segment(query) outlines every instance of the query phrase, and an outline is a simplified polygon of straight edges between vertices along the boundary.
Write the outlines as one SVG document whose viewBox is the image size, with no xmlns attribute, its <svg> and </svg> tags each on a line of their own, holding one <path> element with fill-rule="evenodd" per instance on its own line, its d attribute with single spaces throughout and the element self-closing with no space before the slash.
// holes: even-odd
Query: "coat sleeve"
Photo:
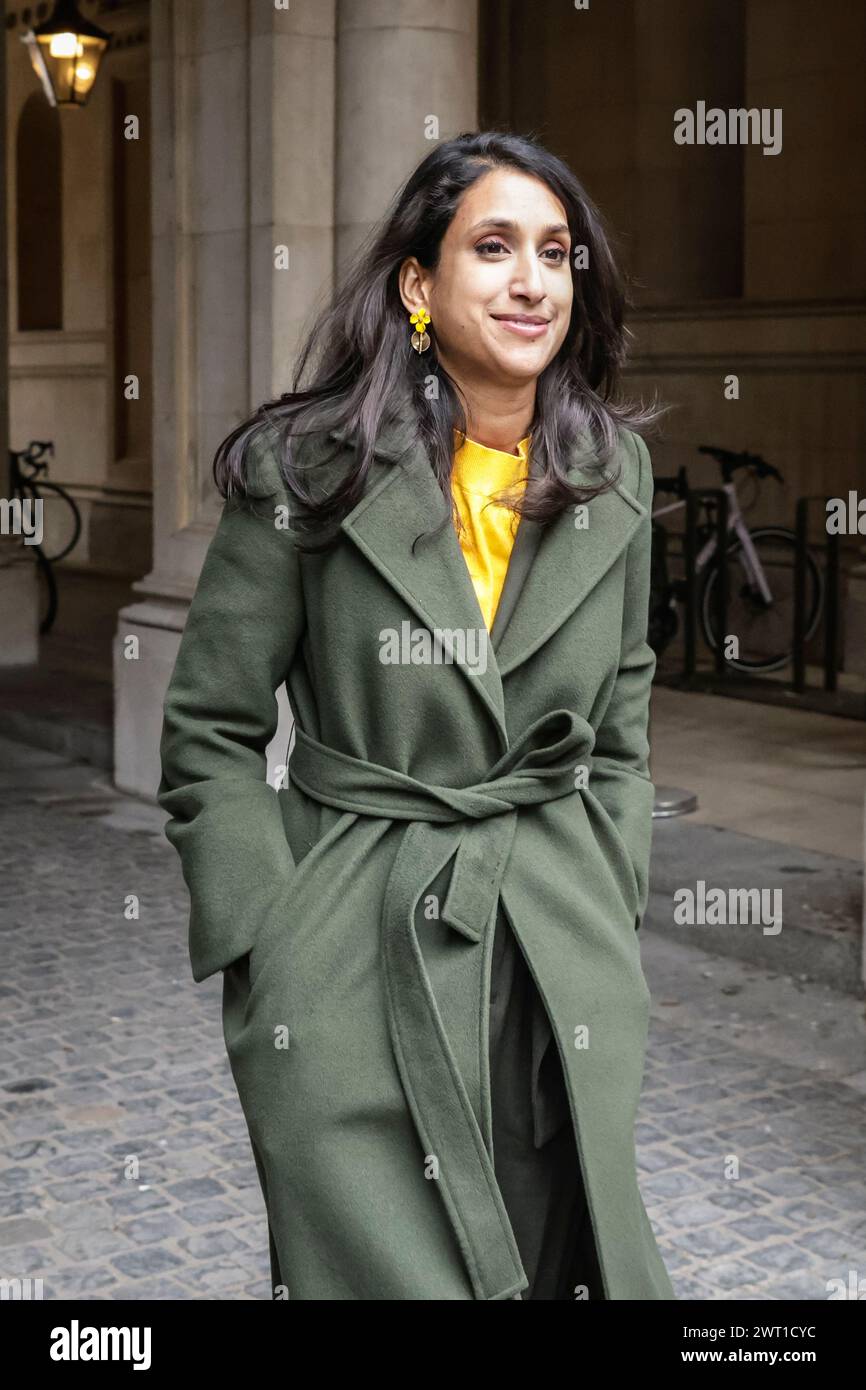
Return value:
<svg viewBox="0 0 866 1390">
<path fill-rule="evenodd" d="M 627 550 L 620 661 L 614 688 L 597 734 L 592 763 L 591 786 L 625 844 L 635 878 L 637 897 L 635 930 L 640 926 L 648 900 L 654 790 L 649 771 L 648 721 L 650 692 L 657 659 L 647 640 L 650 581 L 651 511 L 653 484 L 649 452 L 642 438 L 629 431 L 637 459 L 637 485 L 635 494 L 646 510 Z"/>
<path fill-rule="evenodd" d="M 267 780 L 266 748 L 276 732 L 279 717 L 275 693 L 283 683 L 303 630 L 303 604 L 297 550 L 285 523 L 288 501 L 273 440 L 259 433 L 248 448 L 248 497 L 227 501 L 205 557 L 164 702 L 158 804 L 170 814 L 164 832 L 179 854 L 190 900 L 189 949 L 193 978 L 200 982 L 249 952 L 263 921 L 280 908 L 294 864 L 284 829 L 277 790 Z"/>
</svg>

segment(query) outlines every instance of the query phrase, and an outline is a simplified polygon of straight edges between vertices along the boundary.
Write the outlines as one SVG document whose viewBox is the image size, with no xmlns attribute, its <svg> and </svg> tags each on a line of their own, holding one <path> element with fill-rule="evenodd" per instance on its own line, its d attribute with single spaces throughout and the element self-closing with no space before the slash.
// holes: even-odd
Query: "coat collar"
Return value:
<svg viewBox="0 0 866 1390">
<path fill-rule="evenodd" d="M 525 567 L 525 576 L 504 624 L 495 623 L 491 642 L 451 519 L 432 536 L 424 535 L 412 552 L 413 540 L 435 527 L 448 512 L 413 421 L 405 415 L 391 421 L 381 432 L 375 451 L 374 465 L 364 496 L 341 522 L 342 530 L 398 593 L 427 628 L 448 631 L 474 629 L 487 644 L 485 670 L 462 661 L 459 647 L 454 647 L 455 662 L 474 688 L 498 726 L 504 748 L 508 741 L 502 680 L 546 644 L 595 588 L 627 545 L 646 509 L 621 482 L 587 503 L 586 526 L 579 527 L 570 509 L 546 527 L 527 519 L 520 522 L 509 569 Z M 572 482 L 587 480 L 581 461 L 574 462 L 567 473 Z M 352 438 L 344 432 L 333 432 L 332 439 L 351 448 Z"/>
</svg>

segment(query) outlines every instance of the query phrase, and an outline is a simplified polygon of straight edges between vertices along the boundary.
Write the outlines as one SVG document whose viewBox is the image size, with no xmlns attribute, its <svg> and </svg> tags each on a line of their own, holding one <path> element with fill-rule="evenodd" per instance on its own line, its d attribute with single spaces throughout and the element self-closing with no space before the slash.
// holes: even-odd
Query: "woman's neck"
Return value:
<svg viewBox="0 0 866 1390">
<path fill-rule="evenodd" d="M 526 437 L 529 431 L 535 408 L 535 381 L 517 388 L 466 390 L 465 386 L 460 388 L 466 414 L 467 436 L 477 444 L 517 455 L 517 444 Z"/>
</svg>

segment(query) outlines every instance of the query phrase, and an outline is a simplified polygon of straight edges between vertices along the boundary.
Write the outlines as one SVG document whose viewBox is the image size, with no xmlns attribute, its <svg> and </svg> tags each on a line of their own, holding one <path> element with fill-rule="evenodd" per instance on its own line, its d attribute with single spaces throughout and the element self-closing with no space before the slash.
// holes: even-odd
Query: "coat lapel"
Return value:
<svg viewBox="0 0 866 1390">
<path fill-rule="evenodd" d="M 499 730 L 504 749 L 507 745 L 503 691 L 491 641 L 451 519 L 433 535 L 424 535 L 412 549 L 417 537 L 432 531 L 446 515 L 446 505 L 420 441 L 409 438 L 399 424 L 383 433 L 376 451 L 378 477 L 371 478 L 364 496 L 340 523 L 344 532 L 402 597 L 427 629 L 441 633 L 453 660 L 492 715 Z M 341 443 L 349 442 L 345 436 L 334 434 Z M 455 634 L 453 646 L 447 634 Z"/>
<path fill-rule="evenodd" d="M 570 508 L 542 531 L 506 626 L 495 648 L 499 675 L 504 677 L 528 659 L 554 635 L 598 584 L 628 544 L 647 508 L 620 482 L 593 498 L 586 505 L 585 526 L 576 526 L 576 512 Z M 585 484 L 590 476 L 578 463 L 567 472 L 571 482 Z"/>
<path fill-rule="evenodd" d="M 468 655 L 458 642 L 453 649 L 454 661 L 492 715 L 507 747 L 502 677 L 520 666 L 552 637 L 598 584 L 627 545 L 647 509 L 620 483 L 586 503 L 585 526 L 577 526 L 575 511 L 568 509 L 548 527 L 526 518 L 519 525 L 503 592 L 490 638 L 451 519 L 434 536 L 420 540 L 412 553 L 414 540 L 441 522 L 446 506 L 412 422 L 405 417 L 395 421 L 381 433 L 365 495 L 341 522 L 342 530 L 400 595 L 428 630 L 474 634 L 477 646 Z M 580 462 L 567 472 L 574 484 L 593 480 Z M 472 663 L 480 642 L 486 642 L 485 663 Z M 351 436 L 333 431 L 332 439 L 351 447 Z"/>
</svg>

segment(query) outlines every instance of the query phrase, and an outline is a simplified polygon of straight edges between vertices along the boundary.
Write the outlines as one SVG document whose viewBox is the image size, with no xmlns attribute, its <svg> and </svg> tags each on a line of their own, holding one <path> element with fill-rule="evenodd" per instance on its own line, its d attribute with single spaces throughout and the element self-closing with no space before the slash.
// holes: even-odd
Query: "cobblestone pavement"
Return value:
<svg viewBox="0 0 866 1390">
<path fill-rule="evenodd" d="M 161 836 L 161 814 L 113 792 L 95 771 L 0 742 L 0 949 L 4 965 L 0 987 L 0 1276 L 42 1278 L 45 1298 L 145 1299 L 270 1298 L 265 1215 L 245 1127 L 223 1047 L 219 982 L 192 983 L 186 951 L 187 900 L 176 855 Z M 690 1299 L 826 1299 L 828 1279 L 866 1278 L 866 1152 L 862 1002 L 800 979 L 791 979 L 648 935 L 641 944 L 654 1004 L 638 1139 L 642 1190 L 679 1298 Z M 138 916 L 129 913 L 128 894 L 139 899 Z"/>
</svg>

